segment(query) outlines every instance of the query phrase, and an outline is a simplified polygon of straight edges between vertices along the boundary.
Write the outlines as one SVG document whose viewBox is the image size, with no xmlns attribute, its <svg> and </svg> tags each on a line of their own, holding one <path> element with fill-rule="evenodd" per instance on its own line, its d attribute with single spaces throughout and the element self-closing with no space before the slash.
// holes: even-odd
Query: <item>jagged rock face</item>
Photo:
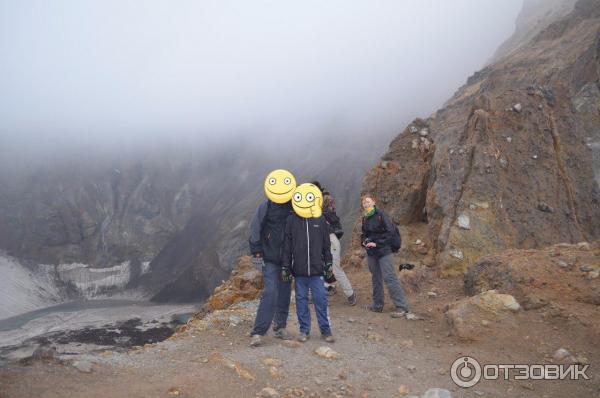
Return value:
<svg viewBox="0 0 600 398">
<path fill-rule="evenodd" d="M 429 137 L 429 126 L 423 121 L 418 119 L 391 143 L 388 153 L 383 157 L 379 166 L 373 169 L 366 175 L 363 187 L 365 192 L 377 193 L 377 198 L 382 206 L 390 212 L 395 222 L 403 224 L 427 220 L 424 212 L 428 181 L 430 177 L 432 156 L 436 150 Z"/>
<path fill-rule="evenodd" d="M 535 248 L 559 242 L 579 242 L 600 237 L 600 193 L 597 181 L 600 172 L 597 147 L 600 140 L 600 99 L 598 87 L 600 60 L 600 2 L 578 1 L 571 14 L 549 26 L 528 43 L 522 45 L 508 57 L 475 74 L 440 111 L 425 121 L 417 119 L 393 142 L 382 163 L 366 176 L 363 191 L 372 191 L 379 198 L 381 206 L 389 211 L 396 222 L 408 223 L 426 219 L 443 276 L 460 274 L 481 256 L 507 248 Z M 427 144 L 423 146 L 421 130 L 427 128 Z"/>
<path fill-rule="evenodd" d="M 170 165 L 181 169 L 173 173 L 167 168 L 156 167 L 143 162 L 116 162 L 111 165 L 91 166 L 83 163 L 78 165 L 68 164 L 52 169 L 41 171 L 8 187 L 1 203 L 0 227 L 3 247 L 18 257 L 50 263 L 62 263 L 81 262 L 98 266 L 111 265 L 125 260 L 149 261 L 164 245 L 171 235 L 184 226 L 191 213 L 192 197 L 189 185 L 185 183 L 191 170 L 185 170 L 185 165 Z"/>
</svg>

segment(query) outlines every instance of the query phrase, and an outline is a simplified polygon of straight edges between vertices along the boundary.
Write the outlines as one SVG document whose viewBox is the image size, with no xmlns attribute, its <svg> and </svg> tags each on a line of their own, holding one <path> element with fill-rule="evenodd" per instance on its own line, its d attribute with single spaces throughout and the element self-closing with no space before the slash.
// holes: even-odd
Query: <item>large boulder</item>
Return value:
<svg viewBox="0 0 600 398">
<path fill-rule="evenodd" d="M 489 290 L 472 297 L 462 299 L 450 306 L 445 315 L 453 335 L 463 340 L 478 340 L 495 335 L 501 328 L 512 327 L 516 325 L 516 320 L 513 315 L 521 309 L 520 305 L 513 296 L 506 294 L 501 294 L 493 290 Z"/>
</svg>

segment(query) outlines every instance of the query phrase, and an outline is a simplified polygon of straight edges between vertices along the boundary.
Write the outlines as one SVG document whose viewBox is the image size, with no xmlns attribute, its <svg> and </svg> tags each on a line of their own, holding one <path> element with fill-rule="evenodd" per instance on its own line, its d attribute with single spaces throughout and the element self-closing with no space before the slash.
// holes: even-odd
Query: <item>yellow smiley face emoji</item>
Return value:
<svg viewBox="0 0 600 398">
<path fill-rule="evenodd" d="M 265 179 L 264 184 L 264 188 L 265 194 L 270 201 L 280 204 L 288 202 L 291 198 L 294 191 L 297 185 L 295 178 L 291 172 L 282 169 L 278 169 L 269 173 Z"/>
<path fill-rule="evenodd" d="M 322 209 L 323 197 L 322 193 L 317 186 L 309 183 L 305 183 L 297 187 L 293 193 L 292 204 L 293 209 L 297 215 L 304 218 L 319 217 L 322 215 Z"/>
</svg>

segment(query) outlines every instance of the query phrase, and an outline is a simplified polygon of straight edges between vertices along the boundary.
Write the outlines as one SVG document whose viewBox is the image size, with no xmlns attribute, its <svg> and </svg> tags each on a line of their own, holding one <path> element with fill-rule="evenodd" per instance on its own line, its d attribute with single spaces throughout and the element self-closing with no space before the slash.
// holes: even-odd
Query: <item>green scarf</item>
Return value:
<svg viewBox="0 0 600 398">
<path fill-rule="evenodd" d="M 376 207 L 374 205 L 372 208 L 364 210 L 363 212 L 363 216 L 366 218 L 370 218 L 375 212 L 376 211 Z"/>
</svg>

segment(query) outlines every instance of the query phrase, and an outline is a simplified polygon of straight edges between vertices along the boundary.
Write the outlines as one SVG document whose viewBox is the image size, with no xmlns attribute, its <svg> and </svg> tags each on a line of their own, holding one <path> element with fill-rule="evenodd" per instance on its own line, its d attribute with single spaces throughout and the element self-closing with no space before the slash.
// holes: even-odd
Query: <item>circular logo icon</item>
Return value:
<svg viewBox="0 0 600 398">
<path fill-rule="evenodd" d="M 482 370 L 478 361 L 471 357 L 466 356 L 456 359 L 452 364 L 450 372 L 453 382 L 460 387 L 467 388 L 474 386 L 480 381 L 482 374 Z"/>
</svg>

